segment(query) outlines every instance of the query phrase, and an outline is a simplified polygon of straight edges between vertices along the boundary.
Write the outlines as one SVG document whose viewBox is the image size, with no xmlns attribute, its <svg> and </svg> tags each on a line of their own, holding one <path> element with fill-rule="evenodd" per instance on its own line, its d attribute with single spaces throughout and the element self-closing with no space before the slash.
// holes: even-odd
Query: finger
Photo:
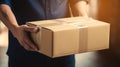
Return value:
<svg viewBox="0 0 120 67">
<path fill-rule="evenodd" d="M 24 48 L 25 49 L 29 51 L 36 51 L 30 47 L 29 44 L 28 44 L 24 41 L 23 40 L 22 45 Z"/>
<path fill-rule="evenodd" d="M 27 38 L 28 40 L 27 36 L 23 36 L 25 37 L 21 40 L 20 41 L 22 42 L 20 42 L 23 47 L 27 50 L 32 50 L 33 52 L 33 48 L 30 46 L 28 46 L 30 45 L 26 43 Z"/>
<path fill-rule="evenodd" d="M 23 41 L 22 40 L 21 45 L 22 47 L 27 50 L 30 50 L 30 47 Z"/>
<path fill-rule="evenodd" d="M 30 51 L 37 51 L 30 46 L 30 45 L 25 42 L 25 45 L 29 46 L 24 48 L 27 50 Z"/>
<path fill-rule="evenodd" d="M 32 27 L 25 25 L 23 25 L 23 29 L 26 31 L 33 32 L 38 32 L 39 30 L 39 28 L 37 27 Z"/>
<path fill-rule="evenodd" d="M 36 51 L 38 50 L 37 46 L 29 39 L 26 39 L 25 42 L 30 48 Z"/>
</svg>

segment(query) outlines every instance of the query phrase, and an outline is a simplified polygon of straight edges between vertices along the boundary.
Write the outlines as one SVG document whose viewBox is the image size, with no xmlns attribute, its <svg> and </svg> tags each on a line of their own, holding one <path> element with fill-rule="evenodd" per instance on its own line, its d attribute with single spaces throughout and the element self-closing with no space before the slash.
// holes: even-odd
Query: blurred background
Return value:
<svg viewBox="0 0 120 67">
<path fill-rule="evenodd" d="M 0 20 L 0 67 L 8 67 L 8 63 L 7 65 L 8 61 L 8 58 L 6 54 L 7 49 L 8 45 L 8 30 L 2 22 Z"/>
<path fill-rule="evenodd" d="M 99 20 L 107 22 L 111 24 L 110 35 L 110 48 L 105 50 L 90 52 L 78 54 L 76 54 L 76 67 L 120 67 L 120 0 L 92 0 L 90 1 L 89 10 L 89 14 L 91 17 L 96 19 Z M 8 58 L 6 54 L 6 52 L 8 44 L 8 31 L 7 29 L 1 21 L 0 23 L 0 67 L 8 67 Z"/>
</svg>

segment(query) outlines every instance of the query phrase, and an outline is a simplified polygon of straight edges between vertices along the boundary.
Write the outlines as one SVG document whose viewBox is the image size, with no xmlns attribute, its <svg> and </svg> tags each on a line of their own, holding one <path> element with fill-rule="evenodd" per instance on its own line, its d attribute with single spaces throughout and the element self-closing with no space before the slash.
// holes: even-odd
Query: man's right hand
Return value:
<svg viewBox="0 0 120 67">
<path fill-rule="evenodd" d="M 13 31 L 12 32 L 14 36 L 14 38 L 15 36 L 21 45 L 22 46 L 27 50 L 31 51 L 35 51 L 39 50 L 36 44 L 32 42 L 27 34 L 27 32 L 38 32 L 38 28 L 36 27 L 30 27 L 26 25 L 22 25 L 18 27 L 17 28 L 17 29 Z"/>
</svg>

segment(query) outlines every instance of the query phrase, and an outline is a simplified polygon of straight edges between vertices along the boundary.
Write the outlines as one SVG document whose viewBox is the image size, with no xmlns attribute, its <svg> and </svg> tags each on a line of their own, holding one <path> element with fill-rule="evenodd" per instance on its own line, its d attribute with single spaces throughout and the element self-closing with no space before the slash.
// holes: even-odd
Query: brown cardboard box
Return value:
<svg viewBox="0 0 120 67">
<path fill-rule="evenodd" d="M 40 30 L 38 33 L 31 33 L 31 36 L 34 42 L 38 45 L 40 49 L 39 52 L 53 58 L 56 57 L 64 56 L 73 54 L 85 52 L 99 50 L 105 49 L 109 48 L 109 36 L 110 24 L 100 21 L 89 18 L 77 17 L 71 17 L 73 18 L 68 18 L 56 19 L 50 20 L 38 21 L 28 22 L 27 25 L 32 26 L 38 26 Z"/>
</svg>

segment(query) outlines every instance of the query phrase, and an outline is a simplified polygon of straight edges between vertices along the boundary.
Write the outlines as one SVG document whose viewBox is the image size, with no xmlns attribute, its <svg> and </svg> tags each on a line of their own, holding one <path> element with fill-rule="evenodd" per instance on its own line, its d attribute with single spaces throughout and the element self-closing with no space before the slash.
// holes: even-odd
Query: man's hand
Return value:
<svg viewBox="0 0 120 67">
<path fill-rule="evenodd" d="M 21 45 L 22 46 L 27 50 L 33 51 L 37 51 L 38 49 L 37 45 L 31 41 L 27 33 L 28 32 L 38 32 L 38 28 L 34 27 L 30 27 L 26 25 L 22 25 L 18 27 L 17 28 L 17 29 L 13 31 L 12 32 L 14 36 L 14 38 L 15 36 Z"/>
</svg>

